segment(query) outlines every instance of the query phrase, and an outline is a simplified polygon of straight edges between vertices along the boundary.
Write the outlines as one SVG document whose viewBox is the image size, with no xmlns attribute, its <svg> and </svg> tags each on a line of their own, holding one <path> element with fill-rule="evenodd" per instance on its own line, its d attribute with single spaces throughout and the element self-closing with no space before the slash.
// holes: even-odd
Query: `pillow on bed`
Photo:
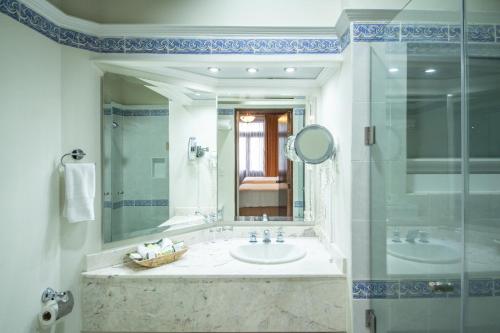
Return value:
<svg viewBox="0 0 500 333">
<path fill-rule="evenodd" d="M 279 179 L 277 178 L 279 177 L 245 177 L 242 182 L 242 184 L 260 184 L 273 183 L 277 183 Z"/>
</svg>

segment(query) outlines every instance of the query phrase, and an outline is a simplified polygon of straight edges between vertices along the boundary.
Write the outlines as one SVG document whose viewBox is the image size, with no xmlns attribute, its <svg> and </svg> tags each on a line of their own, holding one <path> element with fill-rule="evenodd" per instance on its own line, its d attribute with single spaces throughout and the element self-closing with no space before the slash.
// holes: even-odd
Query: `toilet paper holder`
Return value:
<svg viewBox="0 0 500 333">
<path fill-rule="evenodd" d="M 68 301 L 68 296 L 67 292 L 59 292 L 49 287 L 43 291 L 41 299 L 43 303 L 46 303 L 52 300 L 59 302 L 59 301 L 66 302 Z"/>
<path fill-rule="evenodd" d="M 68 290 L 63 292 L 56 291 L 51 288 L 46 288 L 42 293 L 41 301 L 47 306 L 51 302 L 55 303 L 56 307 L 56 321 L 64 317 L 72 312 L 74 305 L 74 298 L 72 292 Z"/>
</svg>

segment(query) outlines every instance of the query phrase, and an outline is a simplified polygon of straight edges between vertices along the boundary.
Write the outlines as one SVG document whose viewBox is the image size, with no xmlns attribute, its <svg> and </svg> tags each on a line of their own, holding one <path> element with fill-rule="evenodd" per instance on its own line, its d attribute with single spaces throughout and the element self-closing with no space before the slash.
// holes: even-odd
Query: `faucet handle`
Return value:
<svg viewBox="0 0 500 333">
<path fill-rule="evenodd" d="M 249 242 L 254 243 L 258 242 L 257 241 L 257 233 L 256 231 L 252 231 L 251 233 L 250 231 L 250 238 Z"/>
<path fill-rule="evenodd" d="M 276 242 L 283 243 L 284 241 L 284 233 L 282 229 L 283 228 L 279 228 L 277 232 L 277 235 Z"/>
<path fill-rule="evenodd" d="M 429 241 L 429 233 L 425 231 L 419 231 L 418 233 L 419 241 L 423 243 L 428 243 Z"/>
</svg>

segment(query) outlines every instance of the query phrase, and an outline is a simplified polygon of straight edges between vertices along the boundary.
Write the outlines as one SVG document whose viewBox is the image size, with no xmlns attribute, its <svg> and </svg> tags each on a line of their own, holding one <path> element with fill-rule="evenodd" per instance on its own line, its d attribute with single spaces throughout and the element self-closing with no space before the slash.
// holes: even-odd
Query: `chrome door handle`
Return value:
<svg viewBox="0 0 500 333">
<path fill-rule="evenodd" d="M 454 291 L 454 287 L 452 283 L 448 282 L 432 281 L 428 283 L 428 285 L 433 292 L 452 292 Z"/>
</svg>

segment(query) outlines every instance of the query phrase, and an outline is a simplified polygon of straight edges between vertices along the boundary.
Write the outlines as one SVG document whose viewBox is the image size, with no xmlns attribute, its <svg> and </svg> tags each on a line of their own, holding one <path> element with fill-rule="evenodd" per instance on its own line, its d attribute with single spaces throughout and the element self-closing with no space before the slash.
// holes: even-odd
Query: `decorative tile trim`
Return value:
<svg viewBox="0 0 500 333">
<path fill-rule="evenodd" d="M 60 28 L 53 23 L 29 8 L 23 4 L 20 4 L 18 13 L 20 22 L 44 35 L 49 38 L 57 42 L 59 41 Z"/>
<path fill-rule="evenodd" d="M 169 207 L 169 199 L 139 199 L 133 200 L 127 199 L 129 200 L 122 200 L 115 202 L 108 201 L 104 201 L 103 205 L 105 209 L 106 208 L 118 209 L 124 207 L 144 207 L 148 206 L 155 207 Z"/>
<path fill-rule="evenodd" d="M 102 53 L 125 53 L 126 48 L 125 44 L 125 38 L 123 37 L 104 37 L 100 39 L 101 48 L 100 49 L 101 54 Z M 133 53 L 138 53 L 136 52 L 130 52 Z"/>
<path fill-rule="evenodd" d="M 353 38 L 352 36 L 354 42 L 381 42 L 396 41 L 400 41 L 400 24 L 371 23 L 353 23 Z"/>
<path fill-rule="evenodd" d="M 480 297 L 493 296 L 494 294 L 493 290 L 494 286 L 493 279 L 470 279 L 468 282 L 468 292 L 470 297 Z"/>
<path fill-rule="evenodd" d="M 256 38 L 252 39 L 244 38 L 239 39 L 229 38 L 166 38 L 107 36 L 100 37 L 90 35 L 69 29 L 60 27 L 35 11 L 16 0 L 0 0 L 0 12 L 5 14 L 63 45 L 79 48 L 95 52 L 111 53 L 174 54 L 337 54 L 341 52 L 337 38 L 306 38 L 302 39 L 290 38 Z"/>
<path fill-rule="evenodd" d="M 217 110 L 219 116 L 220 115 L 227 115 L 231 116 L 234 115 L 235 111 L 234 109 L 223 109 L 221 108 Z"/>
<path fill-rule="evenodd" d="M 401 27 L 401 41 L 424 41 L 443 42 L 447 42 L 449 38 L 449 25 L 445 25 L 411 24 L 403 24 Z"/>
<path fill-rule="evenodd" d="M 346 47 L 350 44 L 351 38 L 350 29 L 347 29 L 341 36 L 340 40 L 340 44 L 341 52 L 343 52 Z"/>
<path fill-rule="evenodd" d="M 121 107 L 114 106 L 110 107 L 103 107 L 103 115 L 116 115 L 128 117 L 147 116 L 169 116 L 169 109 L 125 109 Z"/>
<path fill-rule="evenodd" d="M 354 22 L 352 25 L 353 36 L 351 41 L 358 42 L 435 42 L 447 43 L 460 42 L 461 38 L 461 27 L 458 25 L 434 24 L 424 23 L 392 23 L 388 24 L 382 23 L 372 23 Z M 500 42 L 500 26 L 493 24 L 471 24 L 467 26 L 467 38 L 469 42 L 476 43 L 491 43 Z"/>
<path fill-rule="evenodd" d="M 454 43 L 460 42 L 461 34 L 461 28 L 457 25 L 418 23 L 408 23 L 352 22 L 352 29 L 348 29 L 339 37 L 323 38 L 186 38 L 129 37 L 119 36 L 94 36 L 59 26 L 30 8 L 16 0 L 0 0 L 0 12 L 24 24 L 32 29 L 61 44 L 100 53 L 185 54 L 332 54 L 340 54 L 352 42 L 429 42 Z M 500 43 L 500 25 L 492 24 L 475 24 L 467 26 L 467 39 L 472 43 Z"/>
<path fill-rule="evenodd" d="M 429 286 L 430 280 L 354 280 L 352 284 L 352 295 L 353 299 L 371 299 L 398 298 L 402 299 L 415 298 L 453 298 L 461 296 L 461 281 L 458 279 L 446 279 L 445 282 L 451 283 L 454 287 L 454 291 L 445 293 L 441 292 L 434 292 Z M 483 297 L 500 296 L 500 278 L 475 278 L 467 280 L 467 293 L 469 297 Z"/>
<path fill-rule="evenodd" d="M 368 280 L 354 280 L 352 286 L 352 294 L 354 299 L 380 299 L 395 298 L 399 298 L 399 281 Z"/>
<path fill-rule="evenodd" d="M 471 42 L 495 42 L 495 26 L 493 25 L 467 25 L 467 40 Z"/>
<path fill-rule="evenodd" d="M 16 20 L 18 20 L 18 15 L 20 3 L 18 1 L 14 0 L 0 0 L 0 12 L 5 14 Z"/>
<path fill-rule="evenodd" d="M 434 292 L 429 286 L 429 280 L 400 280 L 400 298 L 446 298 L 448 294 L 441 292 Z"/>
<path fill-rule="evenodd" d="M 293 111 L 294 115 L 304 115 L 305 113 L 305 108 L 294 108 Z"/>
<path fill-rule="evenodd" d="M 500 296 L 500 279 L 495 279 L 494 282 L 494 295 L 496 296 Z"/>
</svg>

